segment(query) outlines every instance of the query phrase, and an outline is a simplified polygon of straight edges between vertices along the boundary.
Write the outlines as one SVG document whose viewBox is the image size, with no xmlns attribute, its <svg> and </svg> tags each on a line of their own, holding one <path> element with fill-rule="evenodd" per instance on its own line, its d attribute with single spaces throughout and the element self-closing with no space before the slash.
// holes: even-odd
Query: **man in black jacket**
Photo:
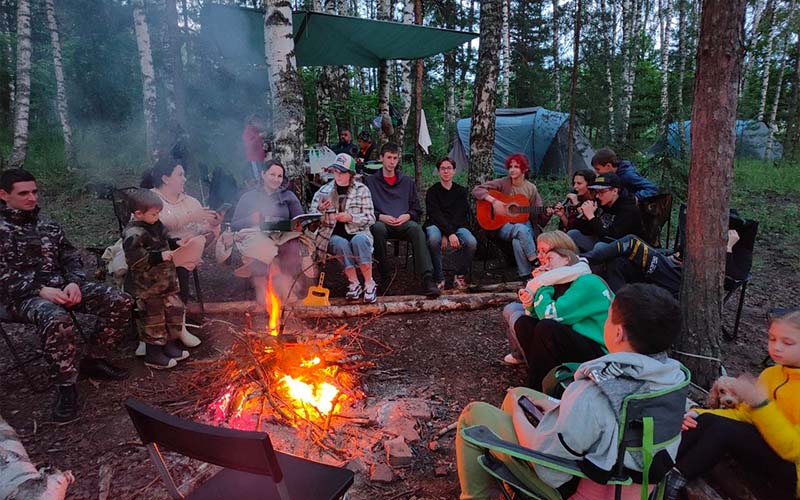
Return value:
<svg viewBox="0 0 800 500">
<path fill-rule="evenodd" d="M 77 250 L 67 239 L 63 230 L 59 225 L 39 213 L 37 184 L 33 175 L 23 169 L 9 169 L 0 174 L 0 198 L 4 202 L 0 207 L 0 302 L 8 308 L 13 315 L 36 326 L 43 339 L 44 356 L 56 385 L 56 400 L 53 412 L 54 420 L 63 422 L 75 419 L 79 410 L 76 383 L 79 372 L 94 378 L 121 380 L 128 377 L 127 371 L 104 360 L 105 346 L 113 342 L 128 321 L 133 300 L 129 295 L 109 285 L 88 281 L 81 267 L 81 261 Z M 89 353 L 78 366 L 73 321 L 69 313 L 73 310 L 98 315 L 94 335 L 90 338 Z"/>
<path fill-rule="evenodd" d="M 445 283 L 442 265 L 442 252 L 450 247 L 455 253 L 456 268 L 453 284 L 456 289 L 465 289 L 467 285 L 466 278 L 477 247 L 477 241 L 468 228 L 469 203 L 466 189 L 452 181 L 456 171 L 454 163 L 450 158 L 444 158 L 437 163 L 437 172 L 441 180 L 429 188 L 426 195 L 426 204 L 427 216 L 425 228 L 434 271 L 434 279 L 439 289 L 443 291 Z"/>
<path fill-rule="evenodd" d="M 615 240 L 630 234 L 641 236 L 643 229 L 641 215 L 634 199 L 630 197 L 620 195 L 621 184 L 618 176 L 612 172 L 597 177 L 594 182 L 589 188 L 594 192 L 596 201 L 588 200 L 581 205 L 578 228 L 568 231 L 569 236 L 573 239 L 581 252 L 586 252 L 592 249 L 598 241 L 608 241 Z"/>
</svg>

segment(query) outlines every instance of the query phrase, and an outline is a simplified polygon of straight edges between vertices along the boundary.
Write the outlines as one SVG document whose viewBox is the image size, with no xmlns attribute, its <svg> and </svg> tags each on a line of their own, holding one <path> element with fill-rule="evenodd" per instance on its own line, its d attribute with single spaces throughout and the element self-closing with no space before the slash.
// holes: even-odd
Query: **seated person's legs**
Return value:
<svg viewBox="0 0 800 500">
<path fill-rule="evenodd" d="M 710 470 L 726 456 L 732 456 L 750 471 L 770 480 L 773 487 L 771 498 L 794 498 L 797 478 L 795 464 L 780 458 L 764 440 L 756 427 L 749 423 L 737 421 L 713 414 L 701 414 L 697 419 L 698 426 L 683 433 L 676 463 L 676 467 L 686 480 L 691 480 Z"/>
<path fill-rule="evenodd" d="M 575 332 L 571 327 L 546 318 L 535 323 L 532 332 L 524 330 L 530 327 L 530 323 L 519 321 L 515 324 L 516 333 L 528 363 L 529 373 L 529 387 L 535 390 L 541 390 L 542 381 L 550 370 L 562 363 L 569 362 L 583 362 L 602 357 L 605 353 L 600 345 L 584 336 Z"/>
<path fill-rule="evenodd" d="M 398 227 L 398 233 L 401 238 L 411 243 L 413 248 L 416 274 L 424 279 L 426 278 L 433 279 L 433 267 L 426 239 L 425 233 L 420 225 L 413 221 L 408 221 Z"/>
<path fill-rule="evenodd" d="M 104 283 L 87 282 L 80 286 L 82 299 L 78 307 L 80 311 L 97 316 L 97 320 L 93 339 L 96 344 L 103 345 L 110 345 L 120 334 L 130 319 L 131 309 L 133 305 L 133 298 L 122 290 Z"/>
<path fill-rule="evenodd" d="M 523 351 L 519 344 L 514 326 L 520 318 L 525 317 L 524 306 L 519 302 L 512 302 L 504 307 L 503 312 L 503 316 L 506 326 L 506 333 L 509 343 L 511 351 L 504 359 L 504 362 L 508 364 L 521 364 L 525 360 Z"/>
<path fill-rule="evenodd" d="M 537 258 L 536 248 L 531 227 L 527 224 L 513 224 L 509 223 L 501 227 L 498 232 L 498 237 L 502 240 L 507 241 L 511 241 L 514 253 L 517 270 L 519 276 L 529 276 L 532 270 L 532 266 L 531 262 Z"/>
<path fill-rule="evenodd" d="M 18 308 L 14 308 L 13 312 L 24 320 L 34 324 L 43 339 L 43 350 L 45 359 L 48 364 L 49 371 L 56 385 L 63 385 L 74 384 L 77 380 L 78 375 L 77 362 L 77 350 L 75 341 L 74 326 L 72 319 L 65 309 L 54 303 L 39 297 L 24 300 Z"/>
<path fill-rule="evenodd" d="M 458 228 L 455 233 L 460 243 L 460 247 L 457 252 L 457 264 L 456 275 L 461 276 L 465 276 L 469 273 L 471 266 L 477 247 L 477 240 L 471 232 L 466 228 Z"/>
<path fill-rule="evenodd" d="M 583 234 L 582 232 L 576 229 L 572 229 L 567 232 L 568 236 L 574 241 L 581 253 L 582 252 L 586 252 L 592 249 L 597 242 L 596 238 L 592 236 Z"/>
<path fill-rule="evenodd" d="M 387 259 L 386 244 L 389 234 L 389 226 L 380 221 L 378 221 L 369 228 L 374 238 L 374 257 L 379 269 L 382 279 L 386 280 L 389 276 L 389 268 Z"/>
<path fill-rule="evenodd" d="M 438 227 L 434 225 L 430 225 L 425 228 L 428 246 L 433 268 L 433 278 L 436 283 L 441 285 L 440 288 L 443 288 L 444 284 L 444 276 L 442 266 L 442 252 L 441 245 L 443 236 Z"/>
<path fill-rule="evenodd" d="M 459 480 L 461 488 L 460 500 L 487 500 L 495 498 L 499 492 L 498 485 L 495 479 L 484 470 L 477 461 L 479 456 L 483 455 L 484 450 L 473 445 L 462 438 L 461 433 L 461 428 L 477 425 L 483 425 L 487 427 L 503 439 L 514 443 L 518 443 L 510 413 L 483 402 L 472 402 L 464 409 L 459 419 L 456 434 L 456 457 Z M 505 464 L 512 472 L 518 478 L 535 490 L 542 488 L 553 490 L 539 480 L 529 465 L 505 454 L 493 452 L 493 456 Z"/>
<path fill-rule="evenodd" d="M 366 303 L 374 303 L 377 299 L 377 295 L 376 284 L 373 277 L 372 268 L 372 263 L 373 245 L 368 236 L 360 233 L 353 236 L 350 242 L 350 247 L 354 256 L 354 260 L 358 265 L 364 279 L 364 290 L 365 288 L 364 299 Z"/>
</svg>

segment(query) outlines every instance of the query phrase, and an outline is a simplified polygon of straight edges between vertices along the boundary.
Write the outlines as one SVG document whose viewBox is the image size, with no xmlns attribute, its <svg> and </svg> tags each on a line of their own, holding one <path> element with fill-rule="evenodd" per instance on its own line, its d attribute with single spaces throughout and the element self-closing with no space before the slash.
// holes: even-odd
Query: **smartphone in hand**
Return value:
<svg viewBox="0 0 800 500">
<path fill-rule="evenodd" d="M 231 207 L 232 209 L 232 204 L 228 203 L 224 203 L 214 211 L 224 215 Z"/>
<path fill-rule="evenodd" d="M 534 404 L 529 398 L 523 395 L 518 400 L 518 404 L 522 410 L 526 417 L 531 423 L 535 428 L 539 424 L 544 415 L 542 411 L 537 407 Z"/>
</svg>

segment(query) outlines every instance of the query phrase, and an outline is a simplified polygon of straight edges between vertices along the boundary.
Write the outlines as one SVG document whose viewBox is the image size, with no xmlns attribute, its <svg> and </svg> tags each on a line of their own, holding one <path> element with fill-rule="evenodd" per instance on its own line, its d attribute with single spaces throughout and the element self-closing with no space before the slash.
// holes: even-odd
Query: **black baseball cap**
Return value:
<svg viewBox="0 0 800 500">
<path fill-rule="evenodd" d="M 611 173 L 606 173 L 596 177 L 593 183 L 589 187 L 589 189 L 595 189 L 620 188 L 621 184 L 620 180 L 617 174 Z"/>
</svg>

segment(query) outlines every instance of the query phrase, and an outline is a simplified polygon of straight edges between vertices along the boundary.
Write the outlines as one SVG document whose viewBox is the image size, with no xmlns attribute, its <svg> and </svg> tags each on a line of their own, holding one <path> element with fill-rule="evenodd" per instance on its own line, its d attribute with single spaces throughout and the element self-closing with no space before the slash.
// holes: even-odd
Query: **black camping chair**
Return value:
<svg viewBox="0 0 800 500">
<path fill-rule="evenodd" d="M 727 340 L 733 340 L 737 338 L 740 321 L 745 299 L 747 287 L 752 278 L 752 264 L 754 247 L 759 225 L 758 221 L 742 218 L 735 209 L 731 209 L 729 217 L 729 229 L 736 230 L 740 239 L 726 256 L 723 306 L 727 303 L 738 290 L 739 294 L 734 323 L 733 332 L 728 332 L 727 328 L 723 326 L 723 334 Z M 679 211 L 678 229 L 676 233 L 675 250 L 680 251 L 682 256 L 685 242 L 686 204 L 681 204 Z"/>
<path fill-rule="evenodd" d="M 640 200 L 638 205 L 640 210 L 643 226 L 642 238 L 649 244 L 655 248 L 661 248 L 661 236 L 664 225 L 667 225 L 666 242 L 667 246 L 670 240 L 671 224 L 671 215 L 673 200 L 672 194 L 668 193 L 663 193 Z"/>
<path fill-rule="evenodd" d="M 126 187 L 122 188 L 115 188 L 110 191 L 110 200 L 112 203 L 114 214 L 118 224 L 120 237 L 122 236 L 124 228 L 130 220 L 131 213 L 126 194 L 135 191 L 140 188 L 134 187 Z M 191 272 L 193 280 L 195 292 L 200 309 L 202 314 L 204 314 L 204 307 L 203 292 L 197 267 Z"/>
<path fill-rule="evenodd" d="M 167 489 L 173 499 L 206 500 L 232 498 L 243 500 L 253 499 L 308 500 L 332 500 L 342 498 L 353 482 L 354 473 L 348 469 L 326 465 L 291 455 L 274 451 L 269 436 L 261 432 L 243 431 L 200 424 L 175 417 L 135 399 L 129 399 L 125 406 L 142 441 L 149 451 L 150 457 Z M 196 489 L 186 497 L 179 492 L 169 472 L 161 454 L 162 447 L 185 456 L 223 467 L 221 471 Z"/>
<path fill-rule="evenodd" d="M 26 324 L 28 323 L 16 316 L 8 309 L 4 305 L 0 304 L 0 334 L 7 346 L 10 354 L 12 358 L 13 364 L 4 369 L 0 374 L 4 374 L 11 370 L 18 370 L 23 376 L 31 389 L 35 392 L 43 392 L 49 388 L 49 384 L 38 384 L 34 382 L 34 377 L 28 370 L 26 366 L 40 357 L 41 353 L 35 356 L 32 356 L 27 359 L 22 359 L 19 352 L 14 345 L 10 336 L 3 326 L 4 323 L 11 323 Z M 76 330 L 83 339 L 85 343 L 88 343 L 88 338 L 73 312 L 69 311 Z"/>
</svg>

